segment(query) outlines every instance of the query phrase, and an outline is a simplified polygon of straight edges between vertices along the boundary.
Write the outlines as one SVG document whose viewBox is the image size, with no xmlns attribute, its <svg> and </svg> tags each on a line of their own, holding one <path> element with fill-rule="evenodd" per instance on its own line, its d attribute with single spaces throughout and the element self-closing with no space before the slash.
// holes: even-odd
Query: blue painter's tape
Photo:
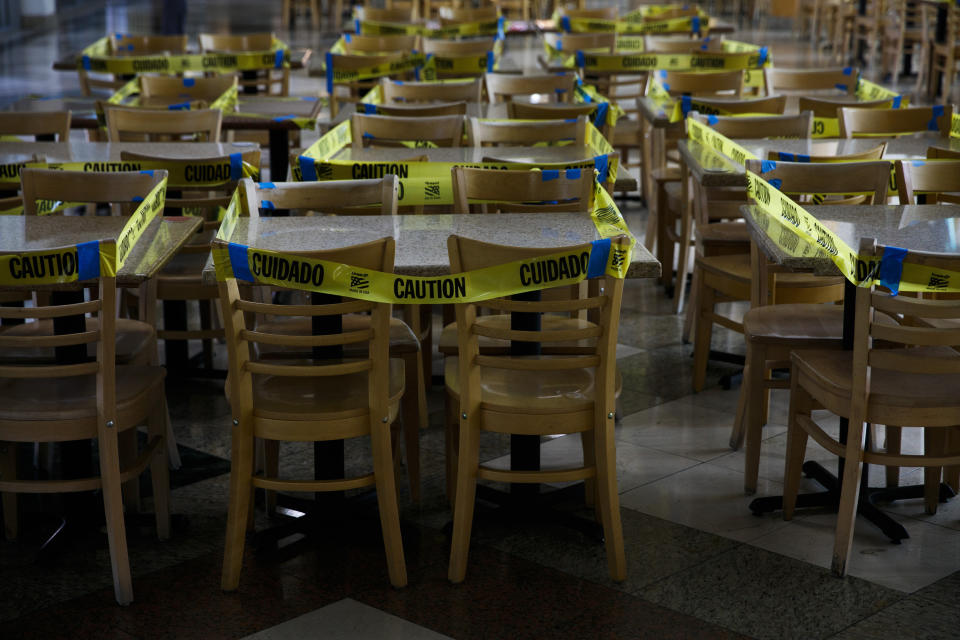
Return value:
<svg viewBox="0 0 960 640">
<path fill-rule="evenodd" d="M 666 83 L 662 83 L 662 88 L 663 86 L 664 90 L 669 91 L 670 89 L 670 84 Z M 666 77 L 665 74 L 664 77 Z"/>
<path fill-rule="evenodd" d="M 907 250 L 899 247 L 887 246 L 884 250 L 880 265 L 879 274 L 880 284 L 889 289 L 892 295 L 897 295 L 899 291 L 899 285 L 902 278 L 903 262 L 904 258 L 907 254 Z"/>
<path fill-rule="evenodd" d="M 772 186 L 779 190 L 781 190 L 782 185 L 782 181 L 783 180 L 774 178 L 768 181 Z"/>
<path fill-rule="evenodd" d="M 691 19 L 691 29 L 692 33 L 699 35 L 701 31 L 700 18 L 699 16 L 693 16 Z"/>
<path fill-rule="evenodd" d="M 771 171 L 775 170 L 777 166 L 775 161 L 767 160 L 763 160 L 761 163 L 761 174 Z"/>
<path fill-rule="evenodd" d="M 911 165 L 915 167 L 920 167 L 925 165 L 926 163 L 923 161 L 913 161 L 912 160 Z"/>
<path fill-rule="evenodd" d="M 811 162 L 811 157 L 808 155 L 801 154 L 797 154 L 796 156 L 796 160 L 794 161 L 800 162 L 804 162 L 808 163 Z"/>
<path fill-rule="evenodd" d="M 142 170 L 141 169 L 140 174 L 149 175 L 152 177 L 154 175 L 154 171 L 152 170 Z"/>
<path fill-rule="evenodd" d="M 493 72 L 494 68 L 494 55 L 493 51 L 487 51 L 486 58 L 486 68 L 487 72 Z"/>
<path fill-rule="evenodd" d="M 362 138 L 367 139 L 375 139 L 375 136 L 367 132 L 363 132 L 362 134 Z"/>
<path fill-rule="evenodd" d="M 377 105 L 373 104 L 365 103 L 361 103 L 363 110 L 363 114 L 377 114 Z"/>
<path fill-rule="evenodd" d="M 276 209 L 275 205 L 272 201 L 266 200 L 261 200 L 260 207 L 261 209 L 272 210 Z"/>
<path fill-rule="evenodd" d="M 190 110 L 191 103 L 189 101 L 187 102 L 177 103 L 168 105 L 168 110 Z"/>
<path fill-rule="evenodd" d="M 691 96 L 687 95 L 683 95 L 681 98 L 681 107 L 682 113 L 685 117 L 691 109 L 692 105 L 692 101 Z"/>
<path fill-rule="evenodd" d="M 901 108 L 902 96 L 898 95 L 893 98 L 892 103 L 892 107 L 893 109 L 897 109 Z"/>
<path fill-rule="evenodd" d="M 577 168 L 571 168 L 565 170 L 565 178 L 569 180 L 579 180 L 581 177 L 581 169 Z"/>
<path fill-rule="evenodd" d="M 92 67 L 90 57 L 87 55 L 83 55 L 81 61 L 83 69 L 89 71 Z"/>
<path fill-rule="evenodd" d="M 275 68 L 279 69 L 282 68 L 285 60 L 285 51 L 282 49 L 278 49 L 275 53 L 275 57 L 274 62 Z"/>
<path fill-rule="evenodd" d="M 842 73 L 847 76 L 851 76 L 853 72 L 853 68 L 850 66 L 846 66 L 848 67 L 843 68 Z"/>
<path fill-rule="evenodd" d="M 134 47 L 135 48 L 133 44 L 128 44 L 126 48 L 129 51 L 134 51 Z"/>
<path fill-rule="evenodd" d="M 667 77 L 667 71 L 665 70 L 659 70 L 659 76 L 661 80 L 665 80 Z"/>
<path fill-rule="evenodd" d="M 131 198 L 131 200 L 132 202 L 137 203 L 143 202 L 144 198 L 139 196 L 135 196 Z"/>
<path fill-rule="evenodd" d="M 566 32 L 571 32 L 571 25 L 570 21 L 569 16 L 561 16 L 561 28 Z"/>
<path fill-rule="evenodd" d="M 708 120 L 708 125 L 712 126 L 716 125 L 719 121 L 719 119 L 717 116 L 710 114 L 712 115 L 708 115 L 707 122 Z"/>
<path fill-rule="evenodd" d="M 581 68 L 585 67 L 585 56 L 582 51 L 578 50 L 575 55 L 576 61 L 577 68 Z"/>
<path fill-rule="evenodd" d="M 318 100 L 318 98 L 314 96 L 300 96 L 300 99 L 304 101 L 314 102 Z"/>
<path fill-rule="evenodd" d="M 115 39 L 120 40 L 124 39 L 124 34 L 120 32 L 116 32 L 115 35 Z"/>
<path fill-rule="evenodd" d="M 577 118 L 571 118 L 569 119 L 564 119 L 564 122 L 567 123 L 575 123 L 577 122 Z"/>
<path fill-rule="evenodd" d="M 597 179 L 601 184 L 607 182 L 609 175 L 609 160 L 608 156 L 604 154 L 604 155 L 595 156 L 594 161 L 595 168 L 598 174 Z"/>
<path fill-rule="evenodd" d="M 326 75 L 326 88 L 329 95 L 333 98 L 334 92 L 333 88 L 334 84 L 333 80 L 334 76 L 334 73 L 332 60 L 333 54 L 328 51 L 325 55 Z"/>
<path fill-rule="evenodd" d="M 560 94 L 565 93 L 566 91 L 566 89 L 562 88 L 555 88 L 555 93 Z"/>
<path fill-rule="evenodd" d="M 250 271 L 247 255 L 248 248 L 242 245 L 231 243 L 228 246 L 228 254 L 234 275 L 237 279 L 250 282 L 254 281 L 253 275 Z"/>
<path fill-rule="evenodd" d="M 352 38 L 350 33 L 344 33 L 344 38 L 347 43 L 350 43 Z"/>
<path fill-rule="evenodd" d="M 795 155 L 791 153 L 785 152 L 778 152 L 778 159 L 781 161 L 795 161 Z"/>
<path fill-rule="evenodd" d="M 848 91 L 848 85 L 846 84 L 836 83 L 835 86 L 838 89 L 844 91 Z"/>
<path fill-rule="evenodd" d="M 932 110 L 932 117 L 930 121 L 927 126 L 928 130 L 935 131 L 939 131 L 939 126 L 936 120 L 940 117 L 944 115 L 944 105 L 935 105 L 931 108 Z"/>
<path fill-rule="evenodd" d="M 279 116 L 273 119 L 276 122 L 281 122 L 291 120 L 296 118 L 299 117 L 293 114 L 287 114 L 289 115 Z"/>
<path fill-rule="evenodd" d="M 606 123 L 607 116 L 609 109 L 609 102 L 600 102 L 595 113 L 594 126 L 599 129 Z"/>
<path fill-rule="evenodd" d="M 191 87 L 195 86 L 195 79 L 193 78 L 183 78 L 182 82 L 184 87 Z"/>
<path fill-rule="evenodd" d="M 391 80 L 394 84 L 399 85 L 403 85 L 404 83 L 404 81 L 400 80 Z"/>
<path fill-rule="evenodd" d="M 310 157 L 301 155 L 298 159 L 301 171 L 302 180 L 306 182 L 317 180 L 317 176 L 314 159 Z"/>
<path fill-rule="evenodd" d="M 274 189 L 276 185 L 272 182 L 260 182 L 262 183 L 258 183 L 258 187 L 262 189 Z"/>
<path fill-rule="evenodd" d="M 99 241 L 94 240 L 77 245 L 78 263 L 78 280 L 83 281 L 100 277 L 100 266 Z"/>
<path fill-rule="evenodd" d="M 555 47 L 556 50 L 558 51 L 562 51 L 563 49 L 562 45 L 562 41 L 558 39 L 556 42 Z"/>
<path fill-rule="evenodd" d="M 545 169 L 541 171 L 542 181 L 550 181 L 559 178 L 559 170 L 553 169 Z"/>
<path fill-rule="evenodd" d="M 359 19 L 355 19 L 354 22 L 354 27 L 356 35 L 361 33 L 361 28 Z"/>
<path fill-rule="evenodd" d="M 605 273 L 611 245 L 611 240 L 607 237 L 606 239 L 596 240 L 591 243 L 591 249 L 587 271 L 587 278 L 602 277 Z"/>
<path fill-rule="evenodd" d="M 243 167 L 242 154 L 238 152 L 230 154 L 230 177 L 231 181 L 235 181 L 240 180 L 243 176 Z"/>
<path fill-rule="evenodd" d="M 759 51 L 758 68 L 763 66 L 766 62 L 768 58 L 768 49 L 766 46 L 762 46 Z"/>
<path fill-rule="evenodd" d="M 505 39 L 505 20 L 503 16 L 500 16 L 498 20 L 497 33 L 497 39 L 501 40 Z"/>
</svg>

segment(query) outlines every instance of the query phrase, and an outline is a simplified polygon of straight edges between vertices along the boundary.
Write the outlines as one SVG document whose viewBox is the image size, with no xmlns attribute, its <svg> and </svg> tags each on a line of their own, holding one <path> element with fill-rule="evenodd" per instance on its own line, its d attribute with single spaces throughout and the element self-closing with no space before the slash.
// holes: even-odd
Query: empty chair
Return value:
<svg viewBox="0 0 960 640">
<path fill-rule="evenodd" d="M 400 23 L 408 23 L 416 19 L 415 8 L 378 8 L 367 6 L 357 7 L 357 9 L 360 20 L 375 22 Z"/>
<path fill-rule="evenodd" d="M 496 146 L 500 145 L 529 146 L 539 142 L 554 142 L 569 141 L 576 146 L 584 146 L 586 142 L 586 116 L 578 116 L 575 121 L 559 120 L 546 120 L 534 123 L 526 122 L 485 120 L 477 118 L 469 118 L 467 122 L 467 138 L 469 146 Z"/>
<path fill-rule="evenodd" d="M 463 117 L 458 115 L 429 117 L 406 117 L 354 114 L 351 119 L 352 144 L 353 148 L 361 148 L 367 146 L 397 146 L 403 141 L 431 142 L 438 146 L 451 147 L 460 147 L 463 134 Z"/>
<path fill-rule="evenodd" d="M 600 105 L 596 102 L 579 104 L 553 103 L 538 104 L 512 101 L 506 104 L 509 119 L 530 120 L 569 120 L 584 116 L 595 125 L 605 139 L 610 140 L 610 128 L 605 116 L 601 122 L 597 122 L 597 111 Z"/>
<path fill-rule="evenodd" d="M 377 83 L 372 80 L 337 80 L 336 71 L 353 71 L 367 68 L 372 66 L 388 64 L 399 61 L 409 55 L 405 52 L 380 55 L 346 54 L 348 55 L 328 54 L 326 61 L 330 74 L 327 88 L 330 98 L 331 117 L 335 118 L 339 110 L 340 101 L 354 103 L 359 102 L 360 98 Z"/>
<path fill-rule="evenodd" d="M 400 117 L 418 117 L 455 116 L 465 117 L 467 110 L 467 102 L 448 102 L 405 104 L 379 104 L 375 106 L 376 115 Z"/>
<path fill-rule="evenodd" d="M 544 95 L 548 97 L 548 101 L 559 102 L 572 102 L 576 78 L 575 74 L 559 74 L 527 76 L 499 73 L 486 73 L 484 77 L 485 81 L 487 96 L 490 103 L 510 101 L 516 96 Z"/>
<path fill-rule="evenodd" d="M 452 173 L 455 213 L 471 213 L 471 206 L 478 207 L 483 212 L 493 209 L 497 211 L 514 212 L 541 210 L 548 211 L 577 211 L 586 212 L 591 209 L 594 192 L 594 175 L 592 169 L 545 169 L 540 171 L 481 169 L 454 167 Z"/>
<path fill-rule="evenodd" d="M 71 120 L 71 112 L 66 110 L 61 112 L 0 112 L 0 135 L 34 136 L 38 139 L 47 138 L 53 139 L 55 135 L 59 142 L 68 142 Z"/>
<path fill-rule="evenodd" d="M 186 35 L 172 35 L 168 36 L 156 35 L 145 36 L 122 34 L 118 33 L 110 36 L 108 42 L 110 56 L 174 55 L 186 53 L 187 39 Z M 94 90 L 99 89 L 106 90 L 112 93 L 126 84 L 130 78 L 110 73 L 102 74 L 89 71 L 80 65 L 78 73 L 82 93 L 86 96 L 94 95 Z"/>
<path fill-rule="evenodd" d="M 840 108 L 840 136 L 850 138 L 860 135 L 876 135 L 880 134 L 893 135 L 932 131 L 946 138 L 950 135 L 951 121 L 953 110 L 952 105 L 936 105 L 932 107 L 914 107 L 895 109 L 860 109 L 852 107 Z"/>
<path fill-rule="evenodd" d="M 681 71 L 662 71 L 657 72 L 657 78 L 663 87 L 671 96 L 678 97 L 683 95 L 700 96 L 716 96 L 726 94 L 737 97 L 742 96 L 744 71 L 724 71 L 708 73 Z"/>
<path fill-rule="evenodd" d="M 285 96 L 289 95 L 289 68 L 286 64 L 277 69 L 274 55 L 264 57 L 268 60 L 262 68 L 249 69 L 237 72 L 238 82 L 244 93 Z M 256 33 L 237 35 L 200 33 L 199 38 L 201 49 L 204 53 L 270 52 L 274 45 L 273 33 Z"/>
<path fill-rule="evenodd" d="M 617 34 L 613 32 L 575 33 L 558 33 L 544 32 L 543 36 L 546 42 L 565 55 L 570 55 L 578 51 L 583 51 L 613 53 L 616 46 Z"/>
<path fill-rule="evenodd" d="M 432 102 L 437 101 L 444 102 L 461 101 L 477 103 L 481 101 L 483 85 L 481 77 L 474 80 L 459 82 L 430 83 L 422 82 L 397 82 L 387 78 L 380 78 L 380 84 L 384 104 L 399 102 Z"/>
<path fill-rule="evenodd" d="M 104 110 L 107 126 L 108 140 L 113 141 L 138 140 L 191 140 L 213 142 L 219 141 L 221 128 L 222 112 L 218 109 L 205 109 L 182 111 L 169 111 L 149 109 L 111 107 L 105 106 Z"/>
<path fill-rule="evenodd" d="M 179 78 L 175 76 L 158 76 L 142 75 L 138 77 L 140 86 L 139 106 L 158 106 L 167 110 L 172 102 L 191 102 L 191 109 L 206 108 L 218 98 L 232 89 L 238 83 L 235 75 L 216 75 L 207 77 L 189 78 Z"/>
<path fill-rule="evenodd" d="M 924 194 L 926 204 L 934 204 L 938 202 L 947 202 L 951 204 L 960 204 L 960 159 L 956 160 L 940 160 L 931 162 L 912 160 L 897 160 L 895 164 L 896 180 L 900 204 L 917 204 L 917 194 Z"/>
<path fill-rule="evenodd" d="M 488 22 L 495 21 L 499 18 L 497 7 L 493 5 L 489 5 L 481 8 L 460 8 L 445 6 L 441 6 L 438 11 L 441 25 L 449 25 L 478 22 Z M 427 2 L 429 8 L 429 0 Z"/>
<path fill-rule="evenodd" d="M 764 73 L 767 94 L 791 92 L 828 91 L 832 93 L 840 92 L 850 95 L 855 94 L 859 69 L 852 67 L 791 69 L 776 67 L 766 67 Z"/>
</svg>

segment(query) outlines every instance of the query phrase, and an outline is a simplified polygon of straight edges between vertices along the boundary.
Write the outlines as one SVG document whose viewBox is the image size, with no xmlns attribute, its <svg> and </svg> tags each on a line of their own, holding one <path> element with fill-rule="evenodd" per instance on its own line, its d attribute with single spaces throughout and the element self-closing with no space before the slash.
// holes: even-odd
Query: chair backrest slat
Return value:
<svg viewBox="0 0 960 640">
<path fill-rule="evenodd" d="M 860 135 L 894 135 L 934 131 L 945 137 L 949 137 L 953 110 L 952 105 L 939 105 L 934 107 L 912 107 L 896 109 L 862 109 L 854 107 L 844 107 L 840 109 L 840 131 L 841 137 L 851 138 Z"/>
<path fill-rule="evenodd" d="M 572 73 L 543 75 L 522 75 L 488 72 L 484 76 L 488 102 L 493 103 L 512 100 L 516 96 L 543 95 L 549 96 L 549 101 L 564 102 L 573 102 L 573 94 L 576 81 L 576 75 Z"/>
<path fill-rule="evenodd" d="M 467 122 L 467 140 L 469 146 L 493 146 L 503 144 L 509 146 L 530 146 L 542 142 L 572 141 L 573 146 L 586 146 L 586 117 L 581 115 L 574 120 L 544 120 L 533 123 L 529 122 L 483 120 L 475 117 L 469 118 Z"/>
<path fill-rule="evenodd" d="M 471 202 L 490 201 L 501 203 L 497 208 L 507 212 L 511 211 L 511 204 L 574 201 L 579 211 L 589 211 L 594 191 L 594 178 L 592 170 L 558 170 L 554 172 L 514 170 L 478 169 L 462 167 L 454 167 L 451 174 L 454 194 L 454 211 L 458 213 L 469 213 Z M 546 211 L 554 210 L 548 205 Z"/>
<path fill-rule="evenodd" d="M 241 181 L 240 188 L 247 199 L 250 215 L 257 215 L 261 208 L 313 210 L 323 213 L 332 213 L 343 209 L 354 208 L 358 214 L 364 210 L 359 207 L 372 206 L 374 211 L 382 215 L 392 215 L 398 212 L 398 201 L 399 179 L 394 175 L 387 175 L 381 179 L 345 180 L 330 181 L 274 183 L 272 187 L 263 188 L 247 178 Z"/>
<path fill-rule="evenodd" d="M 60 142 L 68 142 L 70 135 L 71 115 L 70 111 L 54 112 L 0 112 L 0 135 L 28 135 L 37 136 L 56 135 Z"/>
<path fill-rule="evenodd" d="M 960 160 L 940 160 L 929 162 L 925 161 L 897 160 L 895 164 L 896 177 L 899 199 L 901 204 L 917 204 L 916 193 L 921 192 L 927 194 L 927 204 L 932 204 L 936 202 L 940 194 L 947 193 L 960 194 Z"/>
<path fill-rule="evenodd" d="M 405 141 L 428 141 L 442 147 L 460 147 L 462 142 L 464 120 L 462 116 L 404 117 L 360 114 L 354 113 L 351 119 L 352 148 L 361 148 L 367 146 L 396 146 Z"/>
</svg>

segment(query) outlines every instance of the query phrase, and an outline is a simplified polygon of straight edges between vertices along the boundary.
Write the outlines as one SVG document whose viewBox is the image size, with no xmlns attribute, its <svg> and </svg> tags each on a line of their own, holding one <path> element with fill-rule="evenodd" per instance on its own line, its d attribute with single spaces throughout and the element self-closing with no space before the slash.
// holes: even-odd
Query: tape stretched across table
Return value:
<svg viewBox="0 0 960 640">
<path fill-rule="evenodd" d="M 167 180 L 165 176 L 151 191 L 126 222 L 118 237 L 116 263 L 118 269 L 122 268 L 137 242 L 154 218 L 158 216 L 164 209 Z"/>
<path fill-rule="evenodd" d="M 139 96 L 141 89 L 139 77 L 135 77 L 117 91 L 108 99 L 108 103 L 122 106 L 139 107 Z M 234 111 L 237 105 L 238 87 L 234 84 L 212 102 L 203 108 L 216 109 L 226 112 Z M 199 97 L 194 99 L 168 105 L 167 110 L 190 110 L 201 103 L 205 105 L 205 101 Z M 132 95 L 134 100 L 127 101 Z"/>
<path fill-rule="evenodd" d="M 899 291 L 922 292 L 960 292 L 960 274 L 905 262 L 899 272 L 899 280 L 880 279 L 879 275 L 883 267 L 883 258 L 878 259 L 874 256 L 861 256 L 815 217 L 773 185 L 754 172 L 746 171 L 747 193 L 756 204 L 755 211 L 766 218 L 766 222 L 758 222 L 766 231 L 769 238 L 789 256 L 822 254 L 834 263 L 844 277 L 857 286 L 870 286 L 877 282 L 891 289 L 894 294 Z M 687 122 L 689 137 L 727 156 L 744 166 L 746 159 L 757 159 L 754 155 L 728 138 L 689 118 Z M 777 223 L 778 233 L 772 233 L 768 224 L 772 221 Z M 809 246 L 800 248 L 800 240 Z"/>
<path fill-rule="evenodd" d="M 393 23 L 359 19 L 355 19 L 354 23 L 356 33 L 364 35 L 417 35 L 433 38 L 454 38 L 464 36 L 489 35 L 503 35 L 508 26 L 502 16 L 494 20 L 488 20 L 464 23 L 438 27 L 400 23 Z"/>
<path fill-rule="evenodd" d="M 119 161 L 63 162 L 26 162 L 0 166 L 0 185 L 19 184 L 21 169 L 28 168 L 88 172 L 145 171 L 160 170 L 167 170 L 170 187 L 200 187 L 217 186 L 246 177 L 259 178 L 259 169 L 242 160 L 242 152 L 230 154 L 227 161 L 199 160 L 141 161 L 137 160 Z"/>
<path fill-rule="evenodd" d="M 206 72 L 215 71 L 221 72 L 234 71 L 289 68 L 289 62 L 287 58 L 288 48 L 286 44 L 274 37 L 270 50 L 251 52 L 232 52 L 197 54 L 130 56 L 120 56 L 110 55 L 109 40 L 106 36 L 84 49 L 78 61 L 78 69 L 100 73 L 125 74 L 149 73 L 175 74 L 190 71 Z"/>
<path fill-rule="evenodd" d="M 95 241 L 53 249 L 0 255 L 0 286 L 41 286 L 91 280 L 101 276 L 114 277 L 118 269 L 116 243 Z"/>
<path fill-rule="evenodd" d="M 725 55 L 705 52 L 701 53 L 686 53 L 670 54 L 662 53 L 596 54 L 579 51 L 574 55 L 576 66 L 586 74 L 601 72 L 637 72 L 657 70 L 698 71 L 724 71 L 748 69 L 761 69 L 767 62 L 766 48 L 759 51 Z"/>
<path fill-rule="evenodd" d="M 698 16 L 692 16 L 649 22 L 631 22 L 619 20 L 610 20 L 587 18 L 571 18 L 565 15 L 561 18 L 559 24 L 564 31 L 576 33 L 593 32 L 611 32 L 631 34 L 684 33 L 700 34 L 708 32 L 709 24 L 709 17 L 703 12 Z"/>
</svg>

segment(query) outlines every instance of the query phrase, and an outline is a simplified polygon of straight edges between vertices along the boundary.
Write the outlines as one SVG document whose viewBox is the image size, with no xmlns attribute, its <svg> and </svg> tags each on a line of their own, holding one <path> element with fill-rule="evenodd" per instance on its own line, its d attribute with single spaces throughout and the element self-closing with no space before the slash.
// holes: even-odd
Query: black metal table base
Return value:
<svg viewBox="0 0 960 640">
<path fill-rule="evenodd" d="M 877 507 L 875 503 L 887 503 L 899 500 L 920 498 L 924 497 L 924 485 L 911 485 L 902 487 L 861 487 L 857 513 L 878 527 L 895 545 L 910 537 L 905 528 Z M 840 484 L 838 478 L 817 462 L 809 461 L 804 463 L 802 469 L 806 476 L 813 479 L 827 490 L 822 492 L 803 494 L 797 496 L 796 508 L 829 508 L 836 511 L 840 498 Z M 756 515 L 782 510 L 783 504 L 782 495 L 754 499 L 748 507 Z M 940 484 L 939 502 L 945 502 L 955 495 L 953 490 L 946 484 Z"/>
</svg>

